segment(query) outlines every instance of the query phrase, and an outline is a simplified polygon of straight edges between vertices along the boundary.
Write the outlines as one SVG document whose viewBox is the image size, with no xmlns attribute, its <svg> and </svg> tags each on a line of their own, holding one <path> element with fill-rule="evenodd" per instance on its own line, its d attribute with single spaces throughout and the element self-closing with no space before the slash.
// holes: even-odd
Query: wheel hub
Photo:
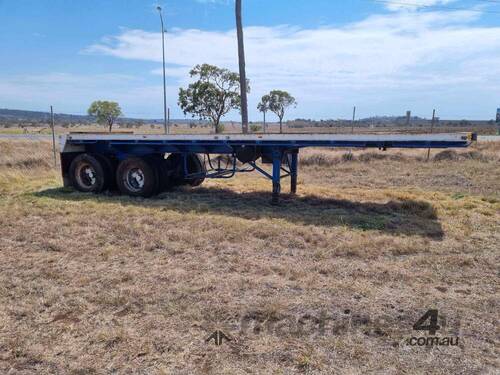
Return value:
<svg viewBox="0 0 500 375">
<path fill-rule="evenodd" d="M 144 172 L 140 169 L 136 168 L 128 171 L 125 182 L 126 182 L 127 186 L 131 191 L 138 192 L 142 190 L 144 188 L 145 182 Z"/>
<path fill-rule="evenodd" d="M 96 173 L 94 169 L 91 165 L 87 164 L 82 164 L 79 169 L 78 173 L 76 175 L 78 179 L 80 184 L 88 188 L 92 188 L 96 183 L 97 182 Z"/>
</svg>

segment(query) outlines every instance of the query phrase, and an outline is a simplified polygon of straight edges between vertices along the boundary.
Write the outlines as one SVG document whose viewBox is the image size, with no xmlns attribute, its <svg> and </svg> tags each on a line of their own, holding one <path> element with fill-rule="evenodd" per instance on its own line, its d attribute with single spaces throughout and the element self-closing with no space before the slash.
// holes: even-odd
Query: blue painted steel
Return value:
<svg viewBox="0 0 500 375">
<path fill-rule="evenodd" d="M 279 199 L 279 195 L 281 190 L 281 168 L 283 157 L 283 153 L 281 149 L 275 148 L 272 153 L 273 159 L 273 172 L 272 177 L 273 185 L 272 202 L 277 203 Z"/>
<path fill-rule="evenodd" d="M 272 141 L 254 140 L 250 141 L 234 140 L 147 140 L 118 140 L 114 141 L 76 140 L 69 140 L 70 143 L 76 145 L 85 145 L 90 148 L 100 149 L 103 148 L 110 150 L 115 149 L 126 150 L 138 155 L 154 152 L 167 153 L 180 153 L 184 152 L 193 153 L 207 153 L 232 154 L 235 147 L 250 146 L 259 146 L 263 148 L 274 148 L 278 147 L 288 149 L 297 149 L 309 147 L 374 148 L 455 148 L 468 147 L 471 142 L 467 139 L 459 141 L 346 141 L 342 140 L 330 141 Z"/>
<path fill-rule="evenodd" d="M 278 201 L 281 188 L 281 178 L 291 176 L 291 192 L 295 194 L 297 185 L 298 163 L 297 155 L 300 149 L 308 147 L 347 148 L 377 148 L 381 149 L 396 148 L 457 148 L 468 147 L 472 141 L 467 137 L 463 137 L 460 141 L 416 141 L 392 140 L 386 141 L 374 140 L 370 141 L 340 140 L 329 141 L 325 140 L 239 140 L 223 139 L 201 140 L 161 140 L 141 139 L 119 140 L 101 140 L 69 139 L 68 144 L 85 146 L 86 152 L 112 155 L 120 160 L 133 156 L 140 156 L 156 154 L 178 153 L 183 155 L 183 167 L 185 174 L 188 178 L 194 177 L 217 178 L 229 178 L 240 172 L 248 172 L 256 170 L 273 181 L 273 203 Z M 233 159 L 233 164 L 231 168 L 215 168 L 209 163 L 212 170 L 203 173 L 204 176 L 188 174 L 187 155 L 192 153 L 197 154 L 206 154 L 208 158 L 212 154 L 222 154 L 231 155 Z M 272 174 L 251 162 L 252 169 L 237 169 L 235 154 L 239 147 L 251 146 L 260 148 L 262 155 L 272 156 Z M 282 168 L 284 154 L 288 157 L 285 163 L 289 170 Z M 282 169 L 286 174 L 281 175 Z"/>
<path fill-rule="evenodd" d="M 258 166 L 253 162 L 250 162 L 252 163 L 248 163 L 252 166 L 260 173 L 264 176 L 271 180 L 273 179 L 273 176 L 263 169 Z"/>
<path fill-rule="evenodd" d="M 289 158 L 290 164 L 291 187 L 291 193 L 295 195 L 297 188 L 298 168 L 298 150 L 294 150 L 291 154 Z"/>
</svg>

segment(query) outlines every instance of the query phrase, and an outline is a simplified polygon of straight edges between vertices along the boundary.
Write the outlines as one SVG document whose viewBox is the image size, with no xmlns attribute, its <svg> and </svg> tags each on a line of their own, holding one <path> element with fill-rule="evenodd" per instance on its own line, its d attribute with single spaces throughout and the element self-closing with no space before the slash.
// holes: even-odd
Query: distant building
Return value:
<svg viewBox="0 0 500 375">
<path fill-rule="evenodd" d="M 500 108 L 498 108 L 497 111 L 496 118 L 496 122 L 500 124 Z"/>
</svg>

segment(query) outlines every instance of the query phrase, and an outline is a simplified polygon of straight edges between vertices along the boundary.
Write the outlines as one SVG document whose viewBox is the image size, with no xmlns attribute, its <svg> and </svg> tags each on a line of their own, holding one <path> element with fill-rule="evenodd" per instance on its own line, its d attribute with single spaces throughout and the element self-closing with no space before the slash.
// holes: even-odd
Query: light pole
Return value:
<svg viewBox="0 0 500 375">
<path fill-rule="evenodd" d="M 162 13 L 162 9 L 160 6 L 156 6 L 160 16 L 161 25 L 162 39 L 162 48 L 163 70 L 163 75 L 164 107 L 164 124 L 165 134 L 169 134 L 169 129 L 167 123 L 167 108 L 166 87 L 166 81 L 165 60 L 165 39 L 164 34 L 165 32 L 163 18 Z"/>
</svg>

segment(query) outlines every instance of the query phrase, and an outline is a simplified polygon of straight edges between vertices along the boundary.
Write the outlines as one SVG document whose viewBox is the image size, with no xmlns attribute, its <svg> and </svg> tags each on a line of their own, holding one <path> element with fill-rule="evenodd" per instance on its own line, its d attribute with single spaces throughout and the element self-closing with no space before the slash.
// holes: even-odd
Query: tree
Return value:
<svg viewBox="0 0 500 375">
<path fill-rule="evenodd" d="M 296 99 L 287 92 L 285 91 L 275 90 L 270 92 L 269 97 L 269 109 L 279 117 L 280 127 L 280 133 L 282 133 L 282 125 L 283 119 L 285 115 L 286 109 L 292 106 L 296 107 L 297 104 Z"/>
<path fill-rule="evenodd" d="M 110 133 L 112 131 L 112 127 L 117 118 L 123 114 L 120 107 L 118 103 L 109 101 L 94 101 L 90 106 L 88 110 L 88 115 L 96 117 L 98 123 L 102 125 L 108 125 Z"/>
<path fill-rule="evenodd" d="M 239 69 L 240 76 L 241 100 L 242 129 L 244 134 L 248 133 L 248 106 L 246 84 L 247 84 L 246 73 L 245 61 L 244 38 L 242 20 L 242 0 L 236 0 L 235 5 L 237 32 L 238 47 Z"/>
<path fill-rule="evenodd" d="M 187 89 L 180 88 L 178 104 L 185 114 L 190 113 L 193 117 L 197 116 L 201 119 L 210 120 L 216 132 L 221 134 L 222 130 L 220 122 L 221 118 L 233 109 L 241 109 L 240 82 L 239 75 L 228 70 L 204 63 L 193 68 L 190 73 L 190 77 L 197 77 L 197 81 L 189 85 Z M 247 93 L 249 90 L 249 85 L 247 80 Z"/>
<path fill-rule="evenodd" d="M 266 114 L 270 109 L 270 95 L 264 95 L 261 100 L 257 107 L 258 110 L 263 113 L 263 127 L 264 133 L 266 130 Z"/>
</svg>

